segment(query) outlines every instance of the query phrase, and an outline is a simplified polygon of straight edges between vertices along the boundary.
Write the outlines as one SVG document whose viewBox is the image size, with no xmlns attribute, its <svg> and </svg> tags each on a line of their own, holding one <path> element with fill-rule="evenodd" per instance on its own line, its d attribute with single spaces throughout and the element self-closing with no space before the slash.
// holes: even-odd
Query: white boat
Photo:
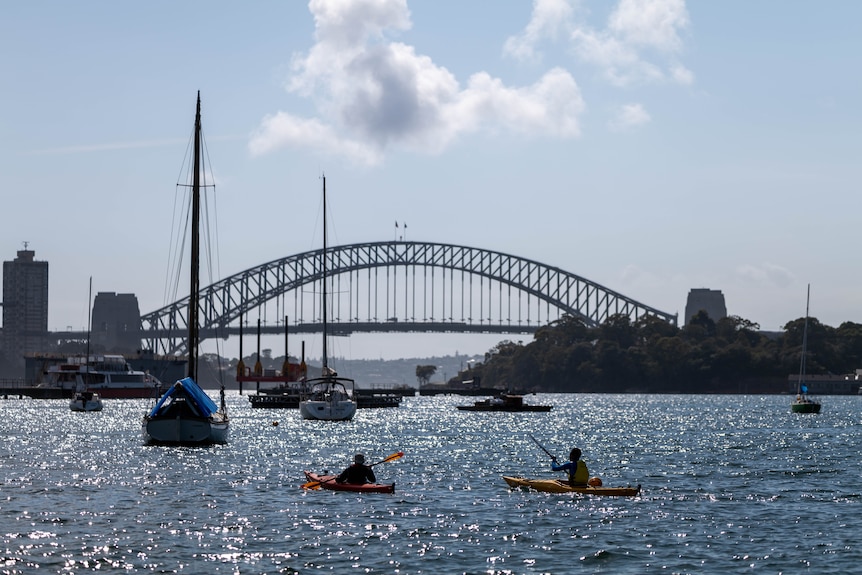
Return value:
<svg viewBox="0 0 862 575">
<path fill-rule="evenodd" d="M 98 393 L 103 399 L 115 399 L 154 398 L 160 392 L 161 383 L 158 379 L 143 371 L 134 370 L 122 355 L 101 354 L 97 355 L 83 355 L 67 357 L 65 362 L 48 366 L 43 373 L 39 387 L 62 389 L 70 394 L 83 390 Z"/>
<path fill-rule="evenodd" d="M 153 444 L 197 445 L 228 442 L 229 420 L 226 407 L 224 383 L 220 388 L 220 405 L 216 405 L 195 380 L 198 360 L 199 300 L 200 285 L 199 274 L 199 262 L 201 163 L 201 132 L 200 95 L 198 91 L 195 121 L 194 155 L 191 220 L 190 290 L 188 316 L 188 366 L 187 377 L 174 383 L 159 399 L 143 418 L 142 426 L 145 443 Z"/>
<path fill-rule="evenodd" d="M 310 387 L 310 391 L 305 399 L 300 402 L 299 406 L 302 419 L 340 421 L 353 419 L 357 409 L 357 404 L 352 395 L 354 382 L 352 379 L 337 376 L 334 371 L 328 375 L 312 379 L 307 382 Z"/>
<path fill-rule="evenodd" d="M 99 394 L 91 391 L 80 391 L 75 393 L 74 397 L 70 401 L 70 410 L 78 412 L 101 411 L 103 408 L 103 404 Z"/>
<path fill-rule="evenodd" d="M 806 313 L 803 334 L 802 350 L 800 364 L 800 369 L 797 387 L 797 395 L 791 405 L 791 409 L 793 413 L 819 413 L 821 409 L 821 404 L 809 396 L 805 378 L 806 372 L 807 339 L 810 293 L 810 285 L 809 283 L 806 305 Z"/>
<path fill-rule="evenodd" d="M 354 389 L 354 383 L 352 379 L 338 376 L 336 372 L 328 367 L 327 338 L 327 284 L 326 261 L 327 243 L 326 220 L 326 185 L 324 176 L 323 181 L 323 245 L 322 258 L 322 316 L 323 344 L 321 376 L 307 380 L 306 387 L 308 394 L 302 398 L 299 404 L 300 414 L 303 419 L 316 420 L 342 421 L 353 419 L 358 405 L 352 396 Z"/>
</svg>

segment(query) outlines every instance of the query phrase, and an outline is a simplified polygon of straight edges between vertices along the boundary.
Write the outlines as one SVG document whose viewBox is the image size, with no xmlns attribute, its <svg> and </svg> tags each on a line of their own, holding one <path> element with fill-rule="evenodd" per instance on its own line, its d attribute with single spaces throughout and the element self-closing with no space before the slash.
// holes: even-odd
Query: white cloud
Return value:
<svg viewBox="0 0 862 575">
<path fill-rule="evenodd" d="M 534 46 L 545 38 L 556 40 L 562 33 L 567 32 L 567 27 L 573 16 L 573 8 L 568 0 L 534 0 L 531 19 L 524 31 L 519 35 L 508 38 L 504 45 L 504 53 L 508 54 L 519 60 L 536 60 L 538 56 Z"/>
<path fill-rule="evenodd" d="M 330 127 L 315 119 L 302 119 L 283 112 L 263 118 L 259 128 L 252 136 L 249 147 L 252 154 L 259 155 L 268 153 L 283 146 L 301 143 L 304 147 L 322 151 L 326 151 L 349 157 L 366 164 L 375 164 L 379 162 L 380 158 L 376 150 L 363 145 L 359 142 L 349 141 L 342 138 Z"/>
<path fill-rule="evenodd" d="M 537 45 L 546 40 L 555 40 L 564 33 L 574 52 L 581 60 L 600 69 L 605 77 L 614 85 L 624 86 L 639 82 L 669 81 L 684 84 L 693 83 L 693 74 L 676 60 L 684 44 L 680 34 L 689 27 L 690 21 L 684 0 L 620 0 L 610 14 L 604 29 L 596 29 L 577 19 L 577 13 L 571 0 L 535 0 L 531 20 L 523 32 L 507 39 L 504 51 L 513 57 L 524 60 L 538 60 Z"/>
<path fill-rule="evenodd" d="M 684 0 L 621 0 L 609 18 L 608 29 L 614 35 L 624 40 L 627 44 L 651 48 L 668 53 L 678 52 L 682 44 L 678 30 L 687 28 L 689 21 Z"/>
<path fill-rule="evenodd" d="M 651 118 L 641 104 L 627 104 L 620 107 L 615 118 L 611 121 L 610 126 L 612 130 L 619 131 L 624 131 L 650 122 Z"/>
<path fill-rule="evenodd" d="M 319 118 L 305 119 L 282 111 L 264 118 L 248 144 L 252 154 L 266 153 L 283 146 L 312 147 L 348 157 L 363 164 L 382 161 L 385 150 L 393 146 L 401 146 L 420 152 L 439 152 L 461 135 L 481 131 L 497 132 L 507 131 L 530 136 L 575 137 L 580 133 L 579 119 L 585 107 L 579 88 L 570 74 L 560 68 L 549 70 L 533 86 L 509 87 L 484 72 L 473 73 L 465 87 L 446 69 L 435 64 L 428 56 L 417 54 L 412 46 L 388 40 L 386 34 L 411 28 L 410 16 L 405 0 L 312 0 L 309 5 L 315 20 L 317 41 L 307 54 L 294 57 L 292 75 L 286 83 L 287 90 L 313 99 L 317 105 Z"/>
<path fill-rule="evenodd" d="M 765 263 L 759 266 L 748 264 L 743 265 L 736 269 L 736 273 L 739 277 L 749 283 L 778 287 L 786 287 L 793 284 L 795 278 L 792 272 L 781 266 L 769 263 Z"/>
<path fill-rule="evenodd" d="M 694 77 L 693 73 L 682 65 L 677 64 L 670 68 L 670 75 L 676 83 L 684 85 L 691 85 L 694 81 Z"/>
</svg>

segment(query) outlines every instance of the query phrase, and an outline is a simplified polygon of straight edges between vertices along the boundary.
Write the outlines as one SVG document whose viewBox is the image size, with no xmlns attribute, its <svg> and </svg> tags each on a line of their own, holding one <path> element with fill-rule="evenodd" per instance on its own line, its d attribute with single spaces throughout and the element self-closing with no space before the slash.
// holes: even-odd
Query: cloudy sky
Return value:
<svg viewBox="0 0 862 575">
<path fill-rule="evenodd" d="M 135 292 L 144 313 L 165 305 L 176 187 L 191 131 L 196 90 L 202 93 L 204 129 L 217 195 L 220 276 L 226 276 L 268 261 L 319 247 L 320 174 L 327 174 L 332 244 L 393 239 L 393 221 L 409 223 L 410 240 L 444 242 L 496 250 L 563 268 L 663 311 L 683 313 L 687 294 L 692 287 L 722 290 L 729 311 L 775 331 L 805 313 L 805 285 L 811 283 L 811 315 L 836 328 L 842 321 L 862 322 L 862 268 L 859 264 L 862 166 L 862 33 L 862 4 L 851 2 L 630 0 L 536 0 L 532 2 L 421 2 L 390 0 L 79 2 L 45 1 L 5 3 L 0 13 L 0 179 L 5 217 L 0 230 L 0 257 L 10 261 L 25 243 L 50 265 L 50 330 L 86 327 L 88 279 L 92 275 L 95 291 Z M 354 358 L 485 352 L 499 338 L 355 336 L 338 352 Z"/>
</svg>

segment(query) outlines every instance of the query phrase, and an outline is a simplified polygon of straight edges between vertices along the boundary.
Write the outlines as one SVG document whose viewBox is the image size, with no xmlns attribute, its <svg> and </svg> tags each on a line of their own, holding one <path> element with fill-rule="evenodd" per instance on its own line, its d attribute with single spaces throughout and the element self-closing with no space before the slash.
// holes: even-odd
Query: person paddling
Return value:
<svg viewBox="0 0 862 575">
<path fill-rule="evenodd" d="M 567 471 L 569 484 L 572 486 L 587 486 L 589 479 L 589 473 L 585 462 L 581 460 L 581 450 L 578 448 L 573 448 L 570 453 L 568 462 L 558 466 L 556 457 L 551 456 L 552 461 L 551 465 L 552 471 Z"/>
<path fill-rule="evenodd" d="M 363 454 L 357 453 L 354 457 L 354 462 L 348 467 L 337 477 L 336 482 L 339 483 L 357 484 L 376 483 L 376 478 L 371 466 L 365 465 L 365 458 Z"/>
</svg>

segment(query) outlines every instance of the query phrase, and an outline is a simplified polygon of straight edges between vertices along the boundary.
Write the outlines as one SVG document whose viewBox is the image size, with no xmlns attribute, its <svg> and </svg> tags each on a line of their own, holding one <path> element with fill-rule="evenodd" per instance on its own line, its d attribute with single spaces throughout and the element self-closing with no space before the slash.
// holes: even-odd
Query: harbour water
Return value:
<svg viewBox="0 0 862 575">
<path fill-rule="evenodd" d="M 862 437 L 862 397 L 826 397 L 821 415 L 791 414 L 789 396 L 593 395 L 528 395 L 527 403 L 554 405 L 550 413 L 490 413 L 458 411 L 455 406 L 473 399 L 453 396 L 407 397 L 397 409 L 361 409 L 350 423 L 302 421 L 297 410 L 252 409 L 246 397 L 233 393 L 227 398 L 233 422 L 229 444 L 204 448 L 149 447 L 142 444 L 140 422 L 148 400 L 107 400 L 101 413 L 72 413 L 66 400 L 3 400 L 0 409 L 0 573 L 164 572 L 181 573 L 370 573 L 374 574 L 695 573 L 853 573 L 862 561 L 862 465 L 858 451 Z M 572 445 L 581 447 L 592 475 L 599 475 L 607 486 L 642 484 L 641 497 L 613 498 L 510 491 L 500 476 L 552 477 L 547 456 L 528 438 L 530 433 L 563 461 Z M 359 451 L 375 462 L 401 450 L 405 457 L 375 467 L 379 481 L 397 483 L 394 496 L 301 490 L 304 469 L 338 471 Z"/>
</svg>

